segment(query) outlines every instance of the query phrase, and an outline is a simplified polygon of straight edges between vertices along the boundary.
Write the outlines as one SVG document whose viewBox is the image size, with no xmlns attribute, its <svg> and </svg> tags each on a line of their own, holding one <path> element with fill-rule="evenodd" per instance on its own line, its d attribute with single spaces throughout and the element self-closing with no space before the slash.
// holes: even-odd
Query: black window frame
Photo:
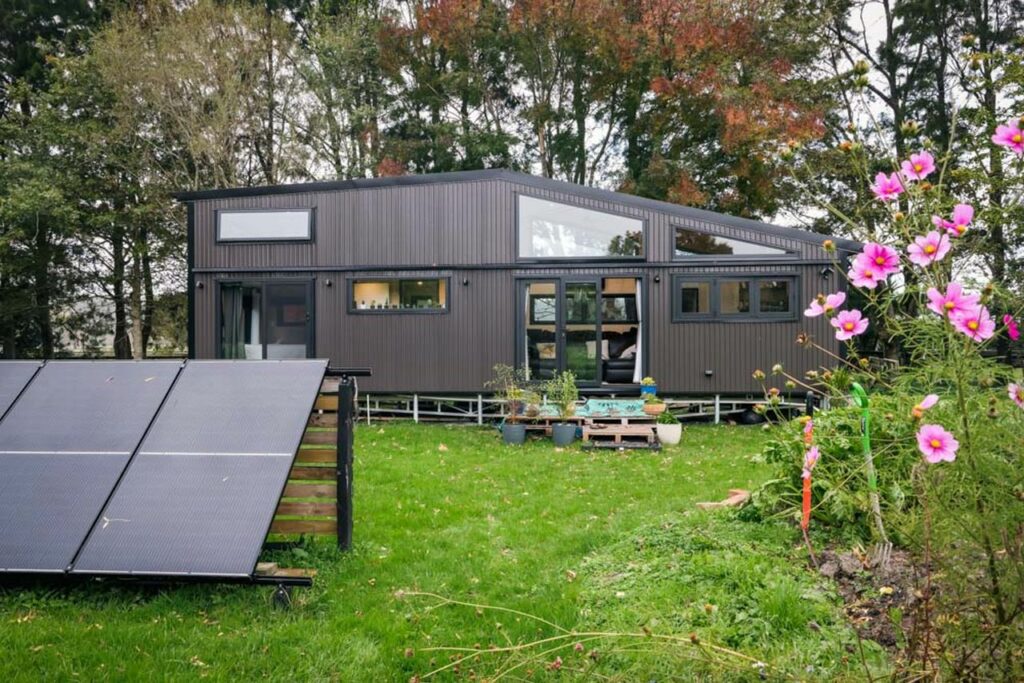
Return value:
<svg viewBox="0 0 1024 683">
<path fill-rule="evenodd" d="M 716 275 L 689 275 L 684 274 L 673 274 L 671 301 L 673 323 L 690 322 L 778 322 L 795 321 L 799 319 L 797 307 L 801 280 L 800 275 L 795 273 L 775 274 L 764 273 L 752 274 L 740 274 L 732 273 Z M 789 312 L 784 313 L 764 313 L 760 311 L 760 283 L 764 281 L 786 281 L 788 285 Z M 745 313 L 721 313 L 721 282 L 747 281 L 750 293 L 750 311 Z M 710 282 L 710 311 L 706 313 L 682 313 L 681 285 L 700 282 Z"/>
<path fill-rule="evenodd" d="M 351 276 L 347 278 L 346 290 L 347 300 L 346 306 L 348 314 L 353 315 L 444 315 L 451 312 L 452 304 L 452 296 L 451 275 L 382 276 L 366 275 L 368 276 Z M 430 280 L 445 281 L 446 300 L 444 308 L 401 308 L 361 309 L 355 306 L 354 297 L 354 288 L 356 284 L 364 282 L 417 281 L 418 280 Z"/>
<path fill-rule="evenodd" d="M 649 222 L 647 218 L 639 216 L 626 212 L 597 208 L 566 200 L 546 197 L 524 192 L 515 192 L 514 221 L 515 229 L 514 244 L 515 262 L 526 264 L 565 264 L 586 262 L 601 263 L 636 263 L 646 261 L 649 247 Z M 551 202 L 600 214 L 604 214 L 639 221 L 642 239 L 641 254 L 634 256 L 587 256 L 569 257 L 561 256 L 553 257 L 521 256 L 520 251 L 521 225 L 520 220 L 520 198 L 526 198 Z"/>
<path fill-rule="evenodd" d="M 263 207 L 249 208 L 215 209 L 215 243 L 220 244 L 307 244 L 315 242 L 316 220 L 316 206 L 308 207 L 281 207 L 267 208 Z M 264 213 L 283 213 L 286 212 L 305 212 L 307 216 L 307 234 L 306 238 L 294 237 L 286 237 L 226 238 L 221 236 L 221 217 L 225 214 Z"/>
<path fill-rule="evenodd" d="M 672 261 L 677 262 L 712 261 L 743 262 L 782 261 L 798 259 L 800 254 L 794 250 L 770 244 L 766 244 L 691 226 L 674 223 L 671 226 L 671 238 Z M 676 253 L 676 235 L 681 230 L 741 242 L 772 249 L 780 250 L 784 253 L 778 254 L 686 254 L 682 255 Z"/>
</svg>

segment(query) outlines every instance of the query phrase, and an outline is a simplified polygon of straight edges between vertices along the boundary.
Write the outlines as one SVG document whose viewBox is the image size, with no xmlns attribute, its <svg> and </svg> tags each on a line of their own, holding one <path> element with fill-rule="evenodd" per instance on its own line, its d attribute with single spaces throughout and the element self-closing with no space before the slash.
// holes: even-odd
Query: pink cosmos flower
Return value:
<svg viewBox="0 0 1024 683">
<path fill-rule="evenodd" d="M 933 156 L 929 152 L 925 151 L 917 154 L 911 154 L 910 159 L 902 162 L 901 169 L 903 177 L 909 180 L 922 180 L 935 171 L 935 165 Z"/>
<path fill-rule="evenodd" d="M 979 304 L 979 295 L 963 293 L 963 288 L 959 283 L 951 282 L 947 287 L 946 293 L 943 294 L 933 287 L 928 289 L 927 294 L 930 302 L 927 307 L 938 315 L 943 316 L 968 312 Z"/>
<path fill-rule="evenodd" d="M 811 477 L 811 472 L 814 468 L 820 456 L 820 452 L 817 446 L 812 447 L 806 452 L 804 462 L 802 474 L 802 478 L 807 479 Z"/>
<path fill-rule="evenodd" d="M 849 311 L 842 311 L 829 322 L 836 330 L 835 336 L 837 340 L 843 341 L 848 340 L 865 332 L 869 325 L 869 320 L 863 316 L 859 310 L 854 309 Z"/>
<path fill-rule="evenodd" d="M 882 201 L 887 202 L 897 198 L 904 190 L 899 174 L 895 172 L 888 176 L 884 172 L 879 172 L 876 176 L 875 181 L 871 188 L 876 198 Z"/>
<path fill-rule="evenodd" d="M 876 266 L 865 260 L 862 253 L 855 260 L 848 274 L 849 279 L 855 286 L 870 289 L 874 289 L 878 284 L 886 279 L 886 276 L 879 271 Z"/>
<path fill-rule="evenodd" d="M 803 432 L 803 437 L 805 445 L 810 445 L 813 439 L 813 431 L 814 427 L 812 419 L 808 419 L 804 427 Z"/>
<path fill-rule="evenodd" d="M 1003 322 L 1007 329 L 1007 334 L 1011 340 L 1016 341 L 1020 339 L 1020 332 L 1017 324 L 1012 315 L 1008 314 L 1003 316 Z"/>
<path fill-rule="evenodd" d="M 939 216 L 935 215 L 932 216 L 932 222 L 936 227 L 945 230 L 951 237 L 961 237 L 967 230 L 973 219 L 974 211 L 973 207 L 968 204 L 957 204 L 954 208 L 952 215 L 952 220 L 946 220 Z"/>
<path fill-rule="evenodd" d="M 1019 385 L 1015 383 L 1008 384 L 1008 393 L 1011 400 L 1024 410 L 1024 389 Z"/>
<path fill-rule="evenodd" d="M 845 292 L 838 292 L 824 297 L 824 304 L 817 299 L 813 300 L 804 312 L 805 317 L 816 317 L 823 314 L 830 315 L 845 302 L 846 296 Z"/>
<path fill-rule="evenodd" d="M 1021 130 L 1020 123 L 1020 119 L 1010 121 L 1005 125 L 997 127 L 995 133 L 991 139 L 994 144 L 1006 147 L 1019 156 L 1024 155 L 1024 131 Z"/>
<path fill-rule="evenodd" d="M 869 263 L 884 277 L 896 273 L 900 271 L 900 257 L 897 250 L 888 246 L 876 243 L 867 243 L 857 258 L 862 259 L 865 263 Z"/>
<path fill-rule="evenodd" d="M 939 425 L 924 424 L 917 433 L 918 446 L 926 461 L 933 464 L 943 461 L 954 462 L 959 443 L 952 434 Z"/>
<path fill-rule="evenodd" d="M 919 403 L 912 409 L 911 414 L 915 419 L 921 419 L 925 411 L 929 409 L 938 403 L 939 397 L 935 394 L 929 394 Z"/>
<path fill-rule="evenodd" d="M 991 317 L 989 311 L 983 305 L 977 305 L 964 312 L 949 316 L 955 329 L 977 342 L 987 340 L 993 336 L 995 329 L 995 322 Z"/>
<path fill-rule="evenodd" d="M 911 261 L 920 266 L 925 267 L 943 258 L 950 250 L 951 246 L 949 236 L 932 230 L 927 235 L 916 237 L 914 244 L 909 245 L 907 249 Z"/>
</svg>

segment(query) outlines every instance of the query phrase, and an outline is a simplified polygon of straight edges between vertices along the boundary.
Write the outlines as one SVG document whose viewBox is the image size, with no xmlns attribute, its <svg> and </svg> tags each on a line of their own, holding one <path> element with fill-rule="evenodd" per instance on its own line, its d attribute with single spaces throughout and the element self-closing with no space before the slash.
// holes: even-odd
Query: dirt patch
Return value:
<svg viewBox="0 0 1024 683">
<path fill-rule="evenodd" d="M 895 622 L 899 622 L 901 632 L 907 633 L 911 624 L 911 618 L 921 598 L 920 589 L 922 577 L 906 551 L 894 549 L 885 567 L 876 565 L 868 556 L 854 552 L 823 551 L 819 557 L 819 573 L 834 580 L 845 603 L 845 611 L 853 626 L 862 638 L 875 641 L 890 651 L 896 651 L 900 646 L 900 635 Z"/>
</svg>

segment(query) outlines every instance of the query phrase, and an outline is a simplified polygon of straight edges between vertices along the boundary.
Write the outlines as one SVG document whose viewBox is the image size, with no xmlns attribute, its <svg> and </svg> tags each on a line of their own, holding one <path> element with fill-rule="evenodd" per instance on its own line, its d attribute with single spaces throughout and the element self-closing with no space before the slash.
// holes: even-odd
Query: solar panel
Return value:
<svg viewBox="0 0 1024 683">
<path fill-rule="evenodd" d="M 42 364 L 36 361 L 1 361 L 0 366 L 0 417 L 1 419 Z"/>
<path fill-rule="evenodd" d="M 182 364 L 175 362 L 144 361 L 52 361 L 42 367 L 0 424 L 0 571 L 62 572 L 66 571 L 172 384 Z"/>
<path fill-rule="evenodd" d="M 176 576 L 242 577 L 251 576 L 278 503 L 326 370 L 326 361 L 192 361 L 187 364 L 139 450 L 89 536 L 73 568 L 74 573 Z"/>
</svg>

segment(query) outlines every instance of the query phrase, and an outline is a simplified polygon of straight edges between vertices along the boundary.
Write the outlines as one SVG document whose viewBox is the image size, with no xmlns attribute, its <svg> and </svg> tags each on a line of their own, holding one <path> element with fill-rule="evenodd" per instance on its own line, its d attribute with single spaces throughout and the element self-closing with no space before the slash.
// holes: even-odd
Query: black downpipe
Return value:
<svg viewBox="0 0 1024 683">
<path fill-rule="evenodd" d="M 347 550 L 351 548 L 353 531 L 353 462 L 354 424 L 356 392 L 355 377 L 369 377 L 373 372 L 368 368 L 341 368 L 328 370 L 326 375 L 339 377 L 338 396 L 337 465 L 336 473 L 337 487 L 336 501 L 337 509 L 337 542 L 339 550 Z"/>
</svg>

